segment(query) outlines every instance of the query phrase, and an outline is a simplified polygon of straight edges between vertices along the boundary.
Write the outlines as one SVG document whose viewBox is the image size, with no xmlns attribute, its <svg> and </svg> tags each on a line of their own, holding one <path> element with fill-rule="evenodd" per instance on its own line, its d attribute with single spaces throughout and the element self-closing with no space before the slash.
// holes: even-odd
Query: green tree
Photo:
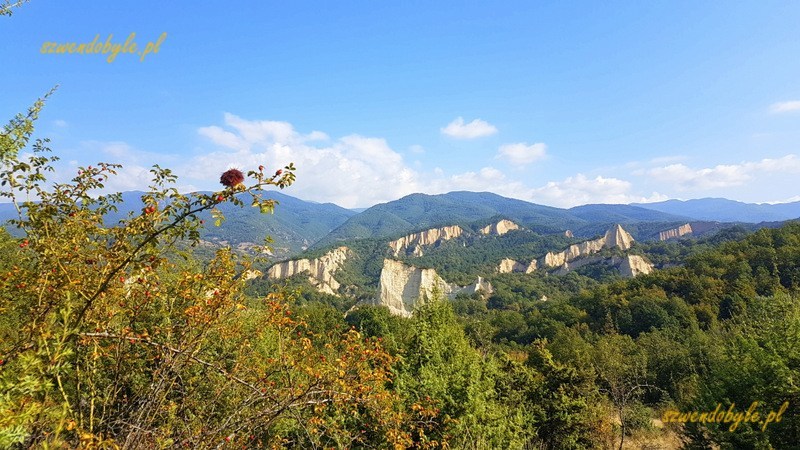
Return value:
<svg viewBox="0 0 800 450">
<path fill-rule="evenodd" d="M 757 410 L 764 421 L 770 410 L 776 412 L 786 403 L 787 407 L 779 421 L 764 426 L 764 422 L 742 422 L 732 431 L 730 422 L 688 426 L 689 435 L 694 443 L 704 445 L 712 444 L 733 448 L 793 448 L 800 440 L 800 422 L 797 412 L 800 389 L 796 377 L 800 370 L 800 303 L 796 297 L 781 295 L 751 299 L 746 308 L 711 333 L 709 337 L 709 351 L 703 365 L 698 394 L 686 402 L 686 409 L 711 412 L 720 403 L 724 409 L 735 403 L 737 412 L 746 410 L 755 402 L 759 402 Z"/>
<path fill-rule="evenodd" d="M 411 335 L 404 353 L 398 365 L 395 387 L 412 411 L 418 411 L 417 418 L 425 423 L 425 427 L 415 436 L 417 445 L 421 447 L 445 446 L 471 448 L 520 448 L 524 443 L 522 416 L 513 412 L 498 399 L 496 388 L 496 366 L 470 345 L 455 315 L 449 302 L 435 298 L 416 310 L 409 324 Z"/>
</svg>

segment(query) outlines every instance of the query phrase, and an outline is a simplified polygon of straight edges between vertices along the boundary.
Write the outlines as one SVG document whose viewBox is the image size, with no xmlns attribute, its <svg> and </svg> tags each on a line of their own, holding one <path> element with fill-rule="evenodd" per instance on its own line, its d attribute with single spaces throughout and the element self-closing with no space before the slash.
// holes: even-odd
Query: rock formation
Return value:
<svg viewBox="0 0 800 450">
<path fill-rule="evenodd" d="M 462 294 L 471 295 L 477 293 L 481 293 L 487 295 L 491 294 L 493 292 L 493 288 L 490 283 L 483 278 L 479 276 L 476 281 L 476 282 L 470 285 L 459 288 L 452 294 Z"/>
<path fill-rule="evenodd" d="M 500 273 L 531 273 L 535 271 L 537 267 L 537 262 L 534 258 L 528 265 L 508 258 L 502 260 L 498 266 L 497 271 Z"/>
<path fill-rule="evenodd" d="M 486 235 L 496 235 L 501 236 L 512 230 L 517 230 L 521 228 L 515 223 L 505 219 L 503 219 L 496 223 L 488 225 L 481 229 L 480 228 L 480 233 Z"/>
<path fill-rule="evenodd" d="M 564 234 L 566 238 L 573 238 L 574 236 L 573 232 L 570 230 L 566 230 Z"/>
<path fill-rule="evenodd" d="M 403 252 L 417 256 L 423 256 L 422 247 L 437 244 L 443 241 L 455 238 L 461 236 L 463 230 L 458 226 L 446 226 L 448 227 L 435 228 L 408 235 L 389 243 L 390 248 L 393 250 L 395 258 Z"/>
<path fill-rule="evenodd" d="M 606 247 L 611 248 L 617 247 L 623 250 L 627 250 L 630 249 L 634 241 L 633 237 L 618 224 L 608 230 L 603 238 L 605 241 Z"/>
<path fill-rule="evenodd" d="M 604 248 L 619 248 L 622 250 L 629 250 L 634 240 L 632 236 L 619 225 L 616 225 L 608 230 L 603 237 L 593 240 L 586 241 L 572 245 L 567 249 L 561 252 L 549 252 L 544 256 L 540 262 L 540 266 L 552 268 L 560 267 L 569 262 L 592 254 L 598 252 Z"/>
<path fill-rule="evenodd" d="M 568 273 L 581 267 L 602 262 L 606 263 L 612 260 L 609 258 L 595 256 L 593 257 L 585 257 L 568 262 L 564 262 L 558 269 L 553 272 L 553 274 L 558 275 L 564 275 Z"/>
<path fill-rule="evenodd" d="M 622 250 L 629 250 L 634 241 L 633 237 L 619 225 L 615 225 L 605 233 L 603 237 L 574 244 L 562 252 L 549 252 L 538 261 L 534 259 L 527 265 L 518 261 L 508 258 L 502 260 L 496 269 L 500 273 L 532 273 L 539 267 L 546 269 L 555 269 L 552 274 L 563 275 L 582 266 L 600 263 L 610 265 L 617 268 L 623 276 L 632 277 L 642 273 L 647 274 L 653 270 L 653 266 L 639 255 L 629 255 L 623 258 L 615 257 L 591 256 L 606 248 L 618 248 Z"/>
<path fill-rule="evenodd" d="M 687 223 L 681 226 L 668 230 L 659 232 L 659 240 L 664 241 L 669 239 L 676 238 L 689 234 L 692 234 L 693 232 L 691 224 Z"/>
<path fill-rule="evenodd" d="M 309 260 L 309 259 L 292 260 L 274 264 L 267 272 L 268 277 L 272 279 L 280 279 L 289 277 L 304 272 L 308 272 L 309 276 L 309 281 L 321 292 L 333 295 L 338 295 L 337 292 L 340 286 L 339 282 L 334 279 L 333 275 L 342 265 L 346 260 L 349 254 L 349 249 L 346 247 L 339 247 L 318 258 Z"/>
<path fill-rule="evenodd" d="M 650 274 L 653 270 L 653 265 L 651 264 L 641 256 L 637 255 L 628 255 L 623 257 L 603 257 L 597 256 L 584 258 L 565 263 L 553 273 L 557 275 L 564 275 L 581 267 L 593 264 L 603 264 L 608 265 L 617 269 L 621 276 L 629 278 L 635 277 L 641 274 Z"/>
<path fill-rule="evenodd" d="M 401 262 L 385 258 L 380 277 L 379 298 L 375 299 L 370 303 L 387 307 L 392 314 L 409 317 L 418 303 L 430 299 L 435 291 L 450 298 L 460 293 L 470 294 L 478 292 L 491 293 L 492 289 L 491 285 L 480 277 L 474 284 L 464 287 L 460 287 L 449 284 L 438 275 L 434 269 L 423 269 L 407 265 Z"/>
<path fill-rule="evenodd" d="M 653 266 L 641 256 L 637 255 L 629 255 L 623 259 L 618 266 L 621 275 L 625 277 L 635 277 L 641 274 L 650 274 L 653 270 Z"/>
</svg>

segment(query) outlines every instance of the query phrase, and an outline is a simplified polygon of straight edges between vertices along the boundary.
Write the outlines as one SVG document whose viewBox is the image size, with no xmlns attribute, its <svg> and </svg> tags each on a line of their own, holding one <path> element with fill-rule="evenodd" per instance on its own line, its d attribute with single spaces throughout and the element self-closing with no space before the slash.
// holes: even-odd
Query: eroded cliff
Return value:
<svg viewBox="0 0 800 450">
<path fill-rule="evenodd" d="M 521 229 L 516 223 L 503 219 L 496 223 L 488 225 L 480 229 L 480 233 L 486 235 L 496 235 L 501 236 L 511 231 Z"/>
<path fill-rule="evenodd" d="M 659 240 L 664 241 L 670 239 L 677 238 L 688 234 L 692 234 L 693 232 L 691 224 L 687 223 L 680 226 L 669 230 L 661 231 L 659 234 Z"/>
<path fill-rule="evenodd" d="M 653 265 L 640 255 L 628 255 L 619 263 L 618 268 L 621 275 L 625 277 L 635 277 L 641 274 L 650 274 L 653 270 Z"/>
<path fill-rule="evenodd" d="M 447 227 L 433 228 L 420 232 L 411 234 L 391 242 L 388 245 L 393 251 L 395 258 L 402 253 L 410 254 L 414 256 L 423 256 L 423 247 L 432 245 L 461 236 L 464 231 L 458 226 L 445 226 Z"/>
<path fill-rule="evenodd" d="M 409 318 L 419 302 L 424 302 L 433 297 L 435 291 L 444 296 L 451 298 L 460 293 L 470 294 L 480 292 L 487 294 L 492 293 L 492 286 L 480 276 L 474 284 L 462 287 L 449 284 L 437 274 L 435 270 L 414 267 L 395 260 L 385 259 L 380 277 L 379 288 L 379 297 L 368 303 L 387 307 L 392 314 Z"/>
<path fill-rule="evenodd" d="M 334 295 L 338 295 L 338 291 L 340 284 L 333 276 L 334 274 L 348 258 L 350 252 L 348 248 L 343 246 L 332 250 L 319 258 L 311 259 L 304 259 L 285 261 L 274 265 L 267 271 L 267 276 L 272 279 L 280 279 L 289 277 L 304 272 L 308 272 L 309 276 L 309 281 L 321 292 Z"/>
<path fill-rule="evenodd" d="M 622 250 L 629 250 L 634 241 L 633 237 L 619 225 L 616 225 L 608 230 L 603 237 L 571 245 L 569 248 L 561 252 L 549 252 L 540 260 L 540 266 L 544 267 L 555 268 L 559 267 L 574 260 L 588 256 L 605 248 L 619 248 Z"/>
<path fill-rule="evenodd" d="M 502 260 L 498 266 L 497 271 L 500 273 L 530 273 L 535 271 L 537 267 L 537 262 L 534 258 L 530 263 L 526 264 L 517 261 L 509 258 L 507 258 Z"/>
</svg>

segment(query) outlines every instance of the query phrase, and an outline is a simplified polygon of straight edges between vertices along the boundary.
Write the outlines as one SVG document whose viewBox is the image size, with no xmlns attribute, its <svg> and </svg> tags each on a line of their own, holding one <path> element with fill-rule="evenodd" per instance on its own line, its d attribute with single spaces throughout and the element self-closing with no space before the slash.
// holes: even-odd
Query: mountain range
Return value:
<svg viewBox="0 0 800 450">
<path fill-rule="evenodd" d="M 631 204 L 590 204 L 566 209 L 540 205 L 491 193 L 459 191 L 436 195 L 412 194 L 396 200 L 376 205 L 358 212 L 329 203 L 322 204 L 303 200 L 275 191 L 269 191 L 266 196 L 279 202 L 273 214 L 261 214 L 254 208 L 239 208 L 225 203 L 220 208 L 227 218 L 224 227 L 209 226 L 202 235 L 203 240 L 222 245 L 260 244 L 267 235 L 274 239 L 274 256 L 281 258 L 298 254 L 309 248 L 323 248 L 354 239 L 372 239 L 394 237 L 437 226 L 454 225 L 478 227 L 504 218 L 542 234 L 559 233 L 569 230 L 576 236 L 590 237 L 603 232 L 611 224 L 623 224 L 639 240 L 655 239 L 660 231 L 695 221 L 753 224 L 800 218 L 800 202 L 780 204 L 750 204 L 725 199 L 711 198 L 685 201 L 673 200 L 655 203 Z M 123 203 L 118 213 L 106 219 L 112 223 L 141 209 L 140 192 L 132 191 L 123 194 Z M 0 222 L 16 216 L 16 212 L 11 204 L 0 204 Z"/>
<path fill-rule="evenodd" d="M 661 202 L 631 205 L 657 211 L 690 217 L 696 220 L 711 221 L 752 223 L 782 221 L 800 218 L 800 201 L 796 202 L 775 204 L 758 204 L 746 203 L 720 198 L 704 198 L 684 201 L 678 200 L 669 200 Z"/>
</svg>

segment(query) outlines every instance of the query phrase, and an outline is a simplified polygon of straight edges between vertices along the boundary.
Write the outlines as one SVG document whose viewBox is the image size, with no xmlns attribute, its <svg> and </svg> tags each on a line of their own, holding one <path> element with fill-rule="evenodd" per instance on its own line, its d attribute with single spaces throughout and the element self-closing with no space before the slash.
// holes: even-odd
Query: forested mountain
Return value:
<svg viewBox="0 0 800 450">
<path fill-rule="evenodd" d="M 579 218 L 594 223 L 619 223 L 624 224 L 642 222 L 684 222 L 691 220 L 688 216 L 684 216 L 670 213 L 665 213 L 654 210 L 632 205 L 616 204 L 591 204 L 574 207 L 566 211 Z"/>
<path fill-rule="evenodd" d="M 268 236 L 274 240 L 272 245 L 275 258 L 286 258 L 300 253 L 357 213 L 330 203 L 323 204 L 301 200 L 277 191 L 267 191 L 263 198 L 275 200 L 278 204 L 273 214 L 261 214 L 257 208 L 240 208 L 230 203 L 223 203 L 217 206 L 226 219 L 226 227 L 216 227 L 209 211 L 202 212 L 199 216 L 208 225 L 201 229 L 201 237 L 215 247 L 228 244 L 244 249 L 252 245 L 261 245 Z M 139 214 L 144 207 L 141 197 L 145 193 L 138 191 L 129 191 L 123 193 L 117 210 L 108 211 L 105 216 L 106 223 L 113 224 L 130 216 Z M 0 223 L 17 216 L 17 212 L 11 203 L 0 204 Z M 247 206 L 252 202 L 252 197 L 246 193 L 237 195 Z M 210 195 L 210 191 L 198 193 Z"/>
<path fill-rule="evenodd" d="M 207 227 L 201 231 L 203 238 L 216 246 L 220 243 L 248 246 L 262 243 L 266 236 L 272 236 L 275 257 L 279 259 L 294 256 L 311 247 L 318 249 L 354 239 L 395 237 L 437 226 L 456 224 L 479 227 L 505 217 L 527 228 L 543 234 L 571 231 L 575 236 L 588 237 L 602 233 L 613 223 L 623 224 L 639 241 L 657 239 L 659 232 L 698 220 L 722 222 L 718 225 L 710 223 L 696 229 L 710 230 L 724 228 L 724 222 L 758 223 L 769 220 L 780 221 L 800 217 L 800 203 L 772 205 L 753 205 L 722 199 L 706 199 L 686 201 L 671 200 L 666 202 L 633 205 L 611 204 L 593 204 L 564 209 L 539 205 L 494 194 L 462 191 L 438 195 L 414 194 L 357 212 L 330 203 L 322 204 L 306 201 L 275 191 L 269 191 L 268 196 L 281 203 L 274 214 L 264 216 L 254 209 L 239 209 L 229 203 L 218 206 L 229 222 L 225 228 Z M 140 191 L 123 192 L 119 210 L 107 212 L 106 220 L 113 223 L 143 209 Z M 11 203 L 0 203 L 0 222 L 16 216 L 16 211 Z M 780 223 L 765 223 L 761 226 L 779 226 Z M 210 213 L 204 213 L 203 219 L 210 220 Z M 246 203 L 251 201 L 243 194 L 242 200 Z"/>
<path fill-rule="evenodd" d="M 276 200 L 279 203 L 272 214 L 261 214 L 257 208 L 241 208 L 228 204 L 220 208 L 226 218 L 226 227 L 207 227 L 202 235 L 204 239 L 216 242 L 227 241 L 234 244 L 246 242 L 262 243 L 265 237 L 270 236 L 274 241 L 273 248 L 277 257 L 296 254 L 306 249 L 357 213 L 330 203 L 323 204 L 306 201 L 275 191 L 268 191 L 264 197 Z M 243 200 L 248 206 L 251 201 L 245 194 Z M 211 223 L 210 213 L 205 213 L 207 220 Z"/>
<path fill-rule="evenodd" d="M 504 197 L 491 193 L 467 192 L 461 191 L 437 195 L 413 194 L 394 201 L 373 206 L 351 218 L 318 243 L 315 248 L 352 239 L 389 237 L 437 226 L 453 224 L 468 224 L 483 220 L 486 224 L 497 218 L 507 218 L 525 227 L 541 233 L 557 233 L 569 229 L 587 237 L 596 231 L 592 225 L 607 226 L 614 223 L 630 223 L 649 222 L 672 223 L 686 221 L 685 217 L 662 213 L 627 205 L 588 205 L 567 210 Z"/>
</svg>

